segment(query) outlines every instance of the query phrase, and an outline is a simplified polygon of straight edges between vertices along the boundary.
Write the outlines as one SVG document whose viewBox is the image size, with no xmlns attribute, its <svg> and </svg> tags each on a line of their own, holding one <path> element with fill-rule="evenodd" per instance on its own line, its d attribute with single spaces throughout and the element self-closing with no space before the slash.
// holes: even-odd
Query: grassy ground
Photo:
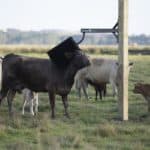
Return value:
<svg viewBox="0 0 150 150">
<path fill-rule="evenodd" d="M 0 52 L 1 54 L 5 54 L 9 52 L 14 53 L 12 52 L 19 53 L 31 53 L 43 54 L 43 52 L 46 52 L 51 49 L 55 45 L 0 45 Z M 118 50 L 117 46 L 111 45 L 107 46 L 109 45 L 80 45 L 80 48 L 84 50 L 86 53 L 90 54 L 105 55 L 103 54 L 110 55 L 114 55 L 118 54 Z M 150 46 L 134 45 L 130 45 L 129 48 L 129 53 L 136 54 L 143 53 L 145 52 L 150 54 Z"/>
<path fill-rule="evenodd" d="M 50 116 L 50 112 L 48 98 L 47 94 L 40 93 L 39 100 L 39 111 L 38 115 L 34 117 L 30 116 L 28 107 L 26 110 L 25 116 L 21 116 L 22 97 L 21 95 L 17 95 L 13 104 L 14 112 L 14 118 L 9 118 L 8 114 L 8 110 L 6 101 L 3 102 L 0 108 L 0 150 L 60 150 L 106 150 L 104 149 L 113 150 L 135 150 L 150 150 L 150 114 L 147 113 L 147 104 L 144 100 L 142 96 L 133 94 L 132 92 L 135 82 L 143 82 L 150 83 L 150 56 L 138 56 L 129 56 L 130 60 L 134 62 L 134 66 L 131 71 L 129 79 L 129 121 L 124 122 L 118 121 L 119 113 L 118 115 L 117 98 L 115 97 L 108 96 L 102 101 L 94 101 L 94 92 L 92 88 L 90 88 L 89 93 L 91 97 L 91 100 L 87 101 L 83 97 L 80 102 L 77 97 L 76 92 L 73 88 L 69 96 L 69 110 L 71 118 L 72 119 L 68 119 L 63 116 L 63 106 L 60 97 L 57 97 L 56 104 L 56 119 L 51 121 Z M 45 55 L 29 53 L 26 55 L 32 55 L 40 57 L 47 57 Z M 108 88 L 109 96 L 111 92 L 110 85 Z M 112 57 L 114 56 L 103 56 L 101 57 Z"/>
</svg>

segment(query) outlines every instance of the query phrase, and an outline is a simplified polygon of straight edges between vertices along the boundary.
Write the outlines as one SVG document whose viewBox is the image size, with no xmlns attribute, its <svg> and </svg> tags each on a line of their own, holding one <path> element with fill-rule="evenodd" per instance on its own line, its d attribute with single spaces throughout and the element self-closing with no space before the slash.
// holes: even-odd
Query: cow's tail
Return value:
<svg viewBox="0 0 150 150">
<path fill-rule="evenodd" d="M 0 57 L 0 91 L 2 88 L 2 67 L 3 57 Z"/>
</svg>

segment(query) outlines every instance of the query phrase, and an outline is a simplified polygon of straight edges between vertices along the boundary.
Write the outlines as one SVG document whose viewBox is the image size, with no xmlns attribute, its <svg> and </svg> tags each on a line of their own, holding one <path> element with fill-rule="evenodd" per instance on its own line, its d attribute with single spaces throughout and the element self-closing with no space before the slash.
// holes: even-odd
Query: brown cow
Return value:
<svg viewBox="0 0 150 150">
<path fill-rule="evenodd" d="M 135 93 L 137 93 L 142 94 L 145 99 L 148 103 L 148 110 L 150 113 L 150 84 L 146 84 L 138 83 L 135 85 L 135 87 L 133 91 Z"/>
</svg>

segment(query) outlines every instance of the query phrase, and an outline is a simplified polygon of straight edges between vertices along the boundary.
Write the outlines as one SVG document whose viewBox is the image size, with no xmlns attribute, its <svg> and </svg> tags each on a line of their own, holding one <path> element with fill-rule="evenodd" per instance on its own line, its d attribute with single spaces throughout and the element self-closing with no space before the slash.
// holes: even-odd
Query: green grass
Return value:
<svg viewBox="0 0 150 150">
<path fill-rule="evenodd" d="M 94 92 L 92 88 L 89 89 L 89 92 L 91 99 L 87 102 L 84 97 L 80 101 L 78 98 L 74 89 L 73 88 L 69 96 L 69 112 L 72 119 L 68 119 L 63 116 L 64 109 L 61 100 L 59 96 L 57 96 L 56 105 L 56 119 L 54 120 L 50 119 L 50 113 L 48 97 L 47 93 L 40 93 L 39 100 L 39 111 L 38 115 L 34 117 L 30 116 L 28 107 L 26 110 L 25 116 L 21 116 L 21 108 L 23 100 L 21 95 L 16 95 L 13 105 L 14 111 L 14 117 L 12 118 L 8 117 L 7 102 L 4 100 L 0 108 L 0 150 L 61 150 L 122 150 L 150 150 L 150 115 L 147 111 L 147 104 L 141 95 L 135 95 L 132 91 L 135 83 L 140 81 L 141 82 L 150 83 L 150 67 L 150 56 L 130 56 L 129 59 L 135 63 L 131 71 L 129 78 L 129 121 L 122 122 L 117 118 L 119 118 L 117 98 L 115 97 L 107 96 L 104 100 L 100 101 L 95 101 L 94 96 Z M 41 55 L 36 53 L 29 53 L 26 55 L 31 55 L 41 57 Z M 112 91 L 110 86 L 108 86 L 108 91 L 110 96 Z M 116 56 L 99 56 L 100 57 L 112 57 L 116 58 Z M 46 57 L 46 55 L 42 53 L 42 57 Z"/>
<path fill-rule="evenodd" d="M 22 45 L 0 45 L 0 52 L 1 54 L 14 53 L 23 53 L 31 55 L 30 54 L 30 53 L 35 54 L 36 52 L 39 56 L 40 55 L 46 52 L 51 49 L 55 45 L 24 45 L 20 44 Z M 80 48 L 84 50 L 87 53 L 91 55 L 95 54 L 98 55 L 98 54 L 105 55 L 116 55 L 118 54 L 118 50 L 117 46 L 112 45 L 108 46 L 104 45 L 80 45 Z M 129 53 L 132 52 L 132 53 L 139 52 L 150 52 L 150 46 L 143 46 L 139 45 L 131 46 L 130 44 L 129 49 Z"/>
</svg>

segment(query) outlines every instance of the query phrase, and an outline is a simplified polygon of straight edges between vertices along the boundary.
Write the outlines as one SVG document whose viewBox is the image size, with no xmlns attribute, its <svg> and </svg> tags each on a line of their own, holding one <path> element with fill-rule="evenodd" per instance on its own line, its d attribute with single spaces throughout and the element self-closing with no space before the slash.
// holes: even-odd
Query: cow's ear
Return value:
<svg viewBox="0 0 150 150">
<path fill-rule="evenodd" d="M 131 62 L 129 64 L 130 67 L 134 65 L 133 64 L 135 63 Z"/>
<path fill-rule="evenodd" d="M 69 60 L 73 58 L 74 54 L 73 52 L 65 52 L 64 55 L 67 60 Z"/>
</svg>

